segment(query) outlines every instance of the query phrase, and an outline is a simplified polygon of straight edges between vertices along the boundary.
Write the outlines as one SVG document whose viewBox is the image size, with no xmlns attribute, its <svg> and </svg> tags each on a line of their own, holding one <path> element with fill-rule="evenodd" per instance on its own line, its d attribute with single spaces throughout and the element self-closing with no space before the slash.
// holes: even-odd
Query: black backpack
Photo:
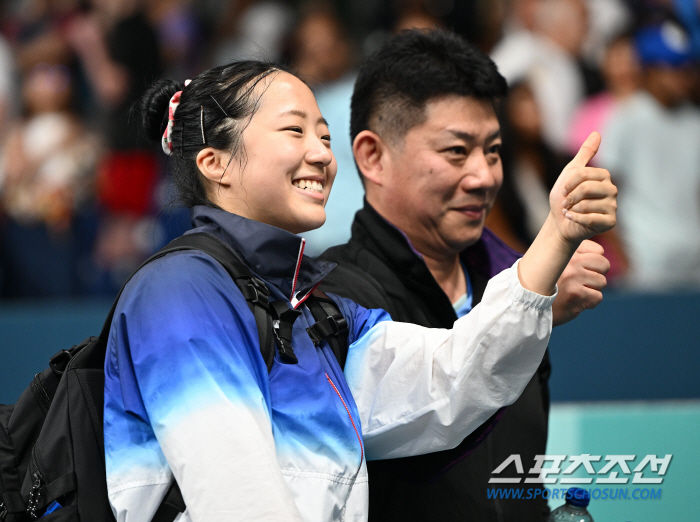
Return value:
<svg viewBox="0 0 700 522">
<path fill-rule="evenodd" d="M 115 521 L 107 495 L 103 432 L 104 384 L 104 362 L 109 332 L 115 309 L 126 282 L 114 302 L 98 337 L 90 337 L 68 350 L 63 350 L 51 357 L 49 367 L 36 375 L 15 405 L 0 405 L 0 522 L 21 522 L 43 518 L 45 522 L 74 521 L 82 520 L 90 522 Z M 291 345 L 292 324 L 301 311 L 289 309 L 285 301 L 269 301 L 270 293 L 264 282 L 257 278 L 227 245 L 213 236 L 203 233 L 192 233 L 174 240 L 144 262 L 139 269 L 148 263 L 169 253 L 181 250 L 201 250 L 213 257 L 225 268 L 243 294 L 254 315 L 259 335 L 261 353 L 269 371 L 273 363 L 276 344 L 282 361 L 295 364 L 296 358 Z M 320 292 L 315 292 L 305 302 L 317 322 L 307 330 L 315 345 L 327 340 L 342 368 L 348 351 L 347 323 L 335 303 Z M 153 522 L 171 522 L 186 508 L 177 483 L 173 482 L 153 518 Z M 280 326 L 273 327 L 275 319 Z"/>
</svg>

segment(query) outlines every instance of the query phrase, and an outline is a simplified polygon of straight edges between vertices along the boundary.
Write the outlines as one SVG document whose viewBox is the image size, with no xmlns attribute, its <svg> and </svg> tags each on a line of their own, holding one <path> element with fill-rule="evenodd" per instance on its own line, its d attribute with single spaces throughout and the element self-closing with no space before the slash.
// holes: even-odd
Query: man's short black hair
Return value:
<svg viewBox="0 0 700 522">
<path fill-rule="evenodd" d="M 402 32 L 390 38 L 362 64 L 355 83 L 351 106 L 351 137 L 353 141 L 362 130 L 372 130 L 384 138 L 396 142 L 404 137 L 407 131 L 424 121 L 424 109 L 428 101 L 444 96 L 457 95 L 495 102 L 507 95 L 507 84 L 492 60 L 477 48 L 456 34 L 442 30 L 419 30 L 415 29 Z"/>
</svg>

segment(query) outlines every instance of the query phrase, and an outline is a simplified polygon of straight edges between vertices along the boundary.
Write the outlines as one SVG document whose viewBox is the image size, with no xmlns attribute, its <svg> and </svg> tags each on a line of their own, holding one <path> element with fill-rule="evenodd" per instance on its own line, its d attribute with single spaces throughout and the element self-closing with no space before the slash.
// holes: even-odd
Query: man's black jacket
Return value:
<svg viewBox="0 0 700 522">
<path fill-rule="evenodd" d="M 418 521 L 462 522 L 481 521 L 507 522 L 544 521 L 549 511 L 545 499 L 489 500 L 488 489 L 524 488 L 542 485 L 524 483 L 524 476 L 516 473 L 513 464 L 497 477 L 522 477 L 521 484 L 488 484 L 491 472 L 512 454 L 520 454 L 526 475 L 534 463 L 534 455 L 545 454 L 549 405 L 548 382 L 550 371 L 548 353 L 518 401 L 494 417 L 501 416 L 496 424 L 487 423 L 455 449 L 414 457 L 368 462 L 369 484 L 369 522 Z M 368 308 L 383 308 L 397 321 L 413 323 L 428 327 L 451 328 L 457 317 L 450 301 L 435 280 L 422 259 L 400 231 L 385 221 L 368 203 L 356 215 L 352 227 L 352 236 L 349 243 L 328 249 L 321 257 L 339 264 L 324 280 L 321 290 L 352 299 Z M 473 287 L 474 306 L 481 300 L 488 279 L 513 263 L 519 257 L 486 229 L 480 240 L 462 253 L 461 258 L 468 270 Z"/>
</svg>

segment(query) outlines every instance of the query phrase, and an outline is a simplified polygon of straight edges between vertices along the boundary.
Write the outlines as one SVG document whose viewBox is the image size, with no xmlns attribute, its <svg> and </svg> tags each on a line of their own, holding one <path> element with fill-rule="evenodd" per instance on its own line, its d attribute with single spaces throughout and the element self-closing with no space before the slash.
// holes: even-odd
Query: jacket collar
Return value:
<svg viewBox="0 0 700 522">
<path fill-rule="evenodd" d="M 275 287 L 296 307 L 303 301 L 332 269 L 335 263 L 310 258 L 304 255 L 305 239 L 282 229 L 237 215 L 226 211 L 205 206 L 196 206 L 191 209 L 191 217 L 194 230 L 189 232 L 207 232 L 221 239 L 234 249 L 256 275 Z"/>
<path fill-rule="evenodd" d="M 385 219 L 365 200 L 363 208 L 356 215 L 352 228 L 353 240 L 358 240 L 380 256 L 385 263 L 393 268 L 396 272 L 417 281 L 424 281 L 429 270 L 422 260 L 422 255 L 417 252 L 406 235 L 399 229 Z M 484 228 L 481 238 L 461 253 L 460 257 L 469 271 L 473 271 L 484 277 L 489 279 L 512 265 L 521 255 L 509 247 L 488 229 Z"/>
</svg>

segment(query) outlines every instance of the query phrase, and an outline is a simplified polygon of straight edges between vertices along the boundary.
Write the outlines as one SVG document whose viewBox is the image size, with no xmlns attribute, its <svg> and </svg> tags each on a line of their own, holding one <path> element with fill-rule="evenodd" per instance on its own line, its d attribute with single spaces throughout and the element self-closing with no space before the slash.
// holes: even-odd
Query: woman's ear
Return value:
<svg viewBox="0 0 700 522">
<path fill-rule="evenodd" d="M 358 134 L 353 142 L 353 152 L 356 163 L 364 179 L 381 186 L 386 172 L 386 163 L 389 159 L 388 151 L 386 145 L 380 136 L 369 130 L 364 130 Z"/>
<path fill-rule="evenodd" d="M 196 163 L 199 170 L 207 180 L 217 185 L 228 186 L 228 179 L 227 170 L 230 160 L 230 154 L 211 147 L 206 147 L 197 154 Z"/>
</svg>

